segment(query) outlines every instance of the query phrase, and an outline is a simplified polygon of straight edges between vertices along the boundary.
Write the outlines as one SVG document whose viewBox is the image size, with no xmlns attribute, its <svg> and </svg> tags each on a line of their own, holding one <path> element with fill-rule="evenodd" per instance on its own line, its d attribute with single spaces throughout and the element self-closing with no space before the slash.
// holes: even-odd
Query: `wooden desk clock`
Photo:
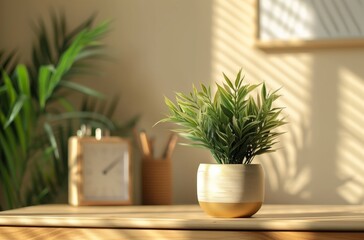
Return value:
<svg viewBox="0 0 364 240">
<path fill-rule="evenodd" d="M 69 139 L 69 157 L 68 161 L 69 167 L 69 204 L 76 206 L 85 205 L 128 205 L 132 204 L 131 149 L 129 141 L 118 137 L 104 137 L 99 139 L 92 137 L 78 137 L 74 136 Z"/>
</svg>

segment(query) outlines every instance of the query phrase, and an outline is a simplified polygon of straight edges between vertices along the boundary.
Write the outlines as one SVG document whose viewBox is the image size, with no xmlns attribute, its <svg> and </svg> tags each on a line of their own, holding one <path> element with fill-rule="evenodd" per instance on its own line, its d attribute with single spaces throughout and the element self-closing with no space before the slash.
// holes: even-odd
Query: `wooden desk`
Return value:
<svg viewBox="0 0 364 240">
<path fill-rule="evenodd" d="M 199 207 L 194 205 L 178 206 L 136 206 L 114 207 L 74 207 L 66 205 L 45 205 L 0 212 L 0 239 L 75 239 L 79 240 L 86 239 L 214 239 L 294 239 L 364 239 L 364 206 L 323 206 L 301 205 L 264 205 L 260 211 L 252 218 L 231 219 L 209 217 L 203 213 Z"/>
</svg>

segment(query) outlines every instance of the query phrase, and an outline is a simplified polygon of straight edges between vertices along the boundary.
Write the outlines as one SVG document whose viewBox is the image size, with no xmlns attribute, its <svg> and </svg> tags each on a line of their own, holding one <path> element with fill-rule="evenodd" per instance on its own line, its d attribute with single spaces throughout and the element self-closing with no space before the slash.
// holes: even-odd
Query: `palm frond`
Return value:
<svg viewBox="0 0 364 240">
<path fill-rule="evenodd" d="M 14 50 L 9 53 L 0 50 L 0 70 L 1 72 L 3 71 L 7 72 L 11 76 L 15 69 L 15 66 L 17 61 L 16 51 Z M 2 74 L 0 74 L 0 85 L 4 84 L 3 83 L 3 78 Z"/>
</svg>

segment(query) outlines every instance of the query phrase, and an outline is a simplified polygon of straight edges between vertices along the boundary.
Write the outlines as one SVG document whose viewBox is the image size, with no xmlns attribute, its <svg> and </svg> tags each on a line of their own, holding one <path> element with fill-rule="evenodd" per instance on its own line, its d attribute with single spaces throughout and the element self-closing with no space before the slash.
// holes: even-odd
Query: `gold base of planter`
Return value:
<svg viewBox="0 0 364 240">
<path fill-rule="evenodd" d="M 262 202 L 245 203 L 227 203 L 205 202 L 201 202 L 200 200 L 199 204 L 204 211 L 208 214 L 215 217 L 235 218 L 240 217 L 249 217 L 255 214 L 260 208 L 262 204 Z"/>
</svg>

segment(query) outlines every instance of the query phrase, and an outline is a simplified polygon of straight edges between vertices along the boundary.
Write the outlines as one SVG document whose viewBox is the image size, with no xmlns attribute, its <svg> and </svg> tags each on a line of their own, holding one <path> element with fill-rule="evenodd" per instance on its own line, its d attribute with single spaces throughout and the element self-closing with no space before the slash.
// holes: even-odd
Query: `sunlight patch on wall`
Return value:
<svg viewBox="0 0 364 240">
<path fill-rule="evenodd" d="M 221 72 L 223 72 L 229 76 L 234 76 L 239 69 L 243 67 L 245 69 L 257 69 L 257 66 L 250 59 L 244 59 L 244 62 L 241 61 L 243 46 L 253 45 L 250 39 L 252 33 L 250 29 L 242 27 L 240 26 L 250 26 L 249 20 L 253 17 L 248 15 L 249 11 L 239 5 L 237 6 L 233 2 L 235 1 L 215 1 L 213 5 L 212 14 L 212 61 L 213 79 L 221 79 Z"/>
<path fill-rule="evenodd" d="M 274 0 L 262 0 L 260 6 L 260 11 L 262 12 L 261 23 L 262 32 L 261 37 L 263 40 L 278 39 L 289 39 L 295 36 L 299 36 L 305 38 L 311 38 L 313 34 L 312 31 L 314 25 L 313 22 L 313 18 L 315 17 L 313 13 L 313 9 L 310 4 L 307 4 L 307 0 L 294 0 L 290 1 Z"/>
<path fill-rule="evenodd" d="M 260 13 L 261 11 L 260 23 L 261 27 L 260 36 L 262 40 L 283 40 L 300 39 L 309 40 L 318 39 L 339 38 L 343 39 L 348 38 L 357 38 L 363 36 L 363 25 L 362 27 L 364 6 L 362 0 L 342 1 L 337 1 L 297 0 L 260 0 Z"/>
<path fill-rule="evenodd" d="M 311 143 L 310 123 L 311 115 L 310 109 L 311 101 L 311 83 L 310 79 L 312 62 L 312 57 L 305 53 L 289 54 L 271 54 L 263 52 L 254 47 L 256 20 L 256 0 L 240 1 L 233 1 L 215 0 L 212 7 L 212 81 L 222 81 L 221 71 L 233 79 L 240 68 L 245 69 L 246 81 L 252 83 L 258 83 L 265 81 L 269 89 L 276 89 L 281 88 L 280 93 L 282 97 L 278 100 L 277 105 L 286 107 L 284 112 L 290 125 L 282 127 L 282 131 L 288 132 L 280 138 L 281 142 L 278 147 L 283 147 L 275 153 L 261 156 L 255 160 L 263 163 L 267 179 L 267 202 L 276 203 L 287 202 L 303 202 L 310 198 L 311 194 L 308 185 L 310 181 L 311 170 L 305 162 L 306 153 Z"/>
<path fill-rule="evenodd" d="M 347 69 L 340 69 L 340 77 L 341 81 L 340 85 L 339 118 L 340 127 L 339 132 L 339 142 L 337 150 L 338 159 L 337 166 L 337 171 L 338 177 L 344 182 L 337 190 L 341 197 L 350 203 L 355 204 L 364 203 L 364 175 L 362 174 L 364 171 L 364 151 L 363 147 L 364 143 L 364 131 L 363 127 L 364 117 L 364 102 L 362 98 L 364 94 L 364 84 L 363 79 Z"/>
</svg>

